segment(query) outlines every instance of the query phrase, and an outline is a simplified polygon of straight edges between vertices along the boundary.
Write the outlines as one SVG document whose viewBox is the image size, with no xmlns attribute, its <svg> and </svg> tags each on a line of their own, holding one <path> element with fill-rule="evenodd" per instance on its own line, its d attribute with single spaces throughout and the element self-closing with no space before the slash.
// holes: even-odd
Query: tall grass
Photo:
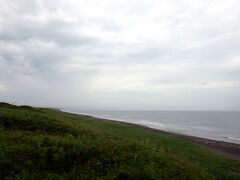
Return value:
<svg viewBox="0 0 240 180">
<path fill-rule="evenodd" d="M 223 157 L 202 148 L 187 141 L 150 132 L 131 126 L 93 120 L 75 115 L 47 109 L 12 107 L 5 108 L 0 108 L 0 179 L 88 179 L 193 179 L 240 179 L 240 162 Z"/>
</svg>

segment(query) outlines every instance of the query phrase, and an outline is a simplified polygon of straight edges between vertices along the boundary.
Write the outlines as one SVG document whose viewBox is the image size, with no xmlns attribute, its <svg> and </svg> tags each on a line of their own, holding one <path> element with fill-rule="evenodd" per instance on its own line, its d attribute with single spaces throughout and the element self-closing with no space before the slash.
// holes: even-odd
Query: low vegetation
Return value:
<svg viewBox="0 0 240 180">
<path fill-rule="evenodd" d="M 71 114 L 49 109 L 35 108 L 28 106 L 16 106 L 5 103 L 0 103 L 0 179 L 124 179 L 122 180 L 131 179 L 240 179 L 240 162 L 225 158 L 202 148 L 187 141 L 150 132 L 130 126 L 95 120 Z"/>
</svg>

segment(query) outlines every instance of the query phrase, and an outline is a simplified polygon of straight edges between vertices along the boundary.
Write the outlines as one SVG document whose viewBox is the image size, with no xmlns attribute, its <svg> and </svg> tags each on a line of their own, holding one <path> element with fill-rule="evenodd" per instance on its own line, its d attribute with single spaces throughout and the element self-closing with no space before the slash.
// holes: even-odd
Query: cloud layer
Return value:
<svg viewBox="0 0 240 180">
<path fill-rule="evenodd" d="M 240 2 L 236 0 L 191 1 L 187 0 L 180 1 L 174 0 L 169 1 L 163 0 L 118 1 L 112 0 L 84 0 L 80 1 L 72 0 L 49 1 L 43 0 L 1 0 L 0 5 L 0 100 L 16 103 L 24 103 L 39 106 L 54 106 L 83 108 L 114 109 L 199 110 L 240 110 L 240 49 L 240 10 L 239 12 Z"/>
</svg>

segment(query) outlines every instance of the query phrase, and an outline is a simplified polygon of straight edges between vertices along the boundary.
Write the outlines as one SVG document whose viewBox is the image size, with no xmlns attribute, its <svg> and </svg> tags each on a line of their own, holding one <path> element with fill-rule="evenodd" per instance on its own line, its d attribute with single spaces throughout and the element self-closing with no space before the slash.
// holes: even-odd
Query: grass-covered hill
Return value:
<svg viewBox="0 0 240 180">
<path fill-rule="evenodd" d="M 240 162 L 225 158 L 202 148 L 187 141 L 150 132 L 128 125 L 124 125 L 101 121 L 97 121 L 89 118 L 49 109 L 35 108 L 28 106 L 16 106 L 5 103 L 0 103 L 0 179 L 89 179 L 121 179 L 125 180 L 130 179 L 229 179 L 240 179 Z"/>
</svg>

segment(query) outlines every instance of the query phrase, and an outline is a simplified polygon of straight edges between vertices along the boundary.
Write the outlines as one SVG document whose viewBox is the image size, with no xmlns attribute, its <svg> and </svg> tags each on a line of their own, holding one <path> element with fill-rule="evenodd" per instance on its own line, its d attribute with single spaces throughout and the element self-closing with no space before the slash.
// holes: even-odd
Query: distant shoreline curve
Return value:
<svg viewBox="0 0 240 180">
<path fill-rule="evenodd" d="M 94 120 L 108 122 L 120 124 L 124 125 L 128 125 L 132 126 L 145 130 L 161 134 L 163 135 L 175 137 L 187 140 L 193 143 L 205 148 L 218 154 L 225 155 L 226 157 L 240 161 L 240 144 L 236 144 L 234 143 L 221 141 L 198 137 L 182 134 L 174 132 L 170 132 L 162 130 L 156 129 L 143 125 L 126 122 L 117 120 L 113 120 L 109 119 L 95 117 L 90 115 L 80 114 L 82 113 L 73 112 L 62 109 L 57 109 L 63 113 L 67 113 L 77 115 L 81 117 L 85 117 L 89 119 Z"/>
</svg>

